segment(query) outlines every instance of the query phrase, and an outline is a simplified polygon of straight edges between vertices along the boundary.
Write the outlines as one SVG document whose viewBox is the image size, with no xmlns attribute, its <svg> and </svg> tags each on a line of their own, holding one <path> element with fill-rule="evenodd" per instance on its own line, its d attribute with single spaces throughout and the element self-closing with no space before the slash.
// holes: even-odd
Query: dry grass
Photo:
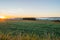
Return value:
<svg viewBox="0 0 60 40">
<path fill-rule="evenodd" d="M 35 34 L 31 35 L 32 34 L 22 34 L 24 35 L 20 34 L 14 36 L 7 34 L 0 34 L 0 40 L 60 40 L 60 37 L 54 36 L 52 38 L 49 32 L 45 37 L 44 35 L 40 36 Z"/>
</svg>

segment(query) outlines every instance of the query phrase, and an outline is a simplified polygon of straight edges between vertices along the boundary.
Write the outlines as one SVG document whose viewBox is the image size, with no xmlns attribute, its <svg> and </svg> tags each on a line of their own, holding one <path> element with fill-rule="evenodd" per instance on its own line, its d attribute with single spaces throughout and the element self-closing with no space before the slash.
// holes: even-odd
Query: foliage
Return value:
<svg viewBox="0 0 60 40">
<path fill-rule="evenodd" d="M 26 21 L 20 20 L 22 21 L 10 21 L 0 22 L 0 40 L 59 40 L 60 38 L 60 23 L 58 23 L 50 21 L 45 21 L 47 20 L 43 21 L 42 20 L 38 21 L 28 21 L 24 20 Z"/>
</svg>

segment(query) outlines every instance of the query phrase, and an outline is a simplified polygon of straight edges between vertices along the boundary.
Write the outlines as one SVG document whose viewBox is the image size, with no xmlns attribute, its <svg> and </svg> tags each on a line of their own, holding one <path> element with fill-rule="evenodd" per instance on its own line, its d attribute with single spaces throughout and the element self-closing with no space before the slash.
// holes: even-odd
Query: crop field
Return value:
<svg viewBox="0 0 60 40">
<path fill-rule="evenodd" d="M 3 21 L 5 22 L 0 21 L 0 40 L 60 40 L 60 23 L 58 22 L 54 22 L 45 20 L 44 22 L 44 20 L 36 21 L 30 21 L 26 20 L 22 20 L 20 21 Z"/>
</svg>

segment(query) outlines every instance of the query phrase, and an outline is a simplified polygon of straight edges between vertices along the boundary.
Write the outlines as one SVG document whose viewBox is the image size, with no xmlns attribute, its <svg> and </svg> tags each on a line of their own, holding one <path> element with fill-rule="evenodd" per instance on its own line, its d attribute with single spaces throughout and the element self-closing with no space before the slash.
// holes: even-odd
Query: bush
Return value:
<svg viewBox="0 0 60 40">
<path fill-rule="evenodd" d="M 60 22 L 60 20 L 52 20 L 55 22 Z"/>
<path fill-rule="evenodd" d="M 23 18 L 23 20 L 36 20 L 36 18 Z"/>
</svg>

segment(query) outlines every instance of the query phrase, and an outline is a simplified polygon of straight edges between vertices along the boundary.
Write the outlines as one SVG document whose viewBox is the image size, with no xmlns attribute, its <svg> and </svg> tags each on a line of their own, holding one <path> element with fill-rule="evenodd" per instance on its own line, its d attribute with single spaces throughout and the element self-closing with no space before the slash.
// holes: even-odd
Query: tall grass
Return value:
<svg viewBox="0 0 60 40">
<path fill-rule="evenodd" d="M 0 40 L 60 40 L 60 23 L 53 22 L 49 21 L 7 21 L 5 22 L 0 22 Z"/>
<path fill-rule="evenodd" d="M 51 37 L 50 33 L 49 32 L 46 36 L 42 35 L 41 36 L 34 34 L 33 35 L 29 34 L 22 34 L 24 35 L 20 34 L 16 35 L 15 36 L 7 34 L 0 34 L 0 40 L 60 40 L 60 37 L 54 36 Z"/>
</svg>

